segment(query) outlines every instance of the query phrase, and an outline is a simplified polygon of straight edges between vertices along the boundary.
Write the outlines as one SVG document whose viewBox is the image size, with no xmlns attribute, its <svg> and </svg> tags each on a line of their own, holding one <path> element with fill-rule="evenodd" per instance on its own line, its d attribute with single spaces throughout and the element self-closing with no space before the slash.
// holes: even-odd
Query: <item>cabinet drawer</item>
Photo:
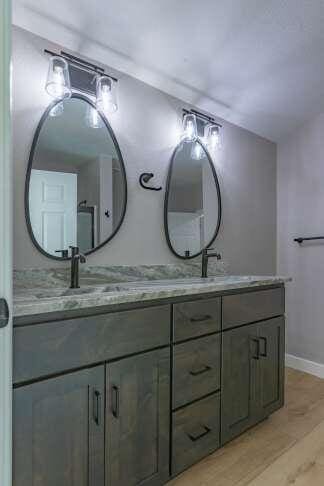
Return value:
<svg viewBox="0 0 324 486">
<path fill-rule="evenodd" d="M 227 296 L 223 297 L 223 304 L 222 308 L 223 320 L 223 330 L 249 323 L 262 320 L 273 317 L 283 315 L 285 311 L 285 307 L 284 298 L 285 300 L 284 288 L 274 288 L 276 289 L 271 289 Z"/>
<path fill-rule="evenodd" d="M 202 397 L 219 389 L 220 387 L 220 366 L 221 344 L 221 334 L 216 334 L 180 344 L 174 346 L 173 363 L 173 408 L 177 408 Z"/>
<path fill-rule="evenodd" d="M 160 306 L 73 319 L 64 320 L 14 328 L 14 363 L 13 367 L 14 377 L 14 383 L 30 380 L 64 371 L 105 361 L 170 344 L 170 309 L 168 305 Z"/>
<path fill-rule="evenodd" d="M 200 301 L 188 302 L 177 304 L 174 305 L 174 340 L 175 342 L 198 336 L 209 333 L 216 332 L 221 330 L 221 298 L 213 298 Z"/>
<path fill-rule="evenodd" d="M 220 404 L 219 393 L 207 398 L 206 398 L 173 413 L 173 443 L 172 466 L 172 474 L 176 474 L 190 466 L 215 450 L 219 447 L 220 411 Z"/>
</svg>

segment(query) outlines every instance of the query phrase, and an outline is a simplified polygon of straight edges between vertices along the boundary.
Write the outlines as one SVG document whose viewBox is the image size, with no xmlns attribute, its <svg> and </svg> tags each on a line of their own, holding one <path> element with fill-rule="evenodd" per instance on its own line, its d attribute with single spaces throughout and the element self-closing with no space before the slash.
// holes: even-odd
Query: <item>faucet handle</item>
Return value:
<svg viewBox="0 0 324 486">
<path fill-rule="evenodd" d="M 211 257 L 215 257 L 217 260 L 221 260 L 221 258 L 222 258 L 220 253 L 216 252 L 212 254 L 208 253 L 211 251 L 215 251 L 215 249 L 210 247 L 206 248 L 203 251 L 204 254 Z"/>
</svg>

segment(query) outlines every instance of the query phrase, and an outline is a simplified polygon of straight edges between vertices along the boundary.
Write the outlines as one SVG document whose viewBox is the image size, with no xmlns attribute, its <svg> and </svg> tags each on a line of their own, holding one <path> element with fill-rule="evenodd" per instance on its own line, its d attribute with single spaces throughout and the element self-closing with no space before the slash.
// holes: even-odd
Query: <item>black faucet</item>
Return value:
<svg viewBox="0 0 324 486">
<path fill-rule="evenodd" d="M 84 255 L 79 252 L 79 248 L 74 246 L 70 246 L 71 252 L 71 279 L 70 288 L 73 289 L 80 288 L 79 281 L 79 263 L 85 263 L 86 259 Z"/>
<path fill-rule="evenodd" d="M 210 253 L 208 252 L 213 250 L 213 248 L 206 248 L 202 250 L 202 268 L 201 277 L 203 278 L 207 278 L 208 270 L 208 262 L 209 258 L 214 257 L 218 259 L 216 260 L 221 260 L 221 256 L 220 253 L 214 252 L 215 253 Z"/>
</svg>

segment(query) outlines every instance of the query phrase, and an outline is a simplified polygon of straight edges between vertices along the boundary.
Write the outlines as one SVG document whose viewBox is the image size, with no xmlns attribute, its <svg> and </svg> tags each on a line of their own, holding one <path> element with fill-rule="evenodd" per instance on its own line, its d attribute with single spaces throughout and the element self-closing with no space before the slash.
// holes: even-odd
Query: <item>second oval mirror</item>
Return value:
<svg viewBox="0 0 324 486">
<path fill-rule="evenodd" d="M 116 233 L 121 225 L 125 214 L 127 197 L 127 187 L 125 170 L 122 157 L 117 141 L 109 124 L 86 97 L 74 94 L 70 99 L 51 105 L 43 115 L 35 135 L 30 157 L 26 181 L 26 211 L 27 223 L 33 242 L 42 253 L 53 258 L 67 258 L 69 246 L 78 246 L 81 252 L 88 254 L 107 243 Z"/>
<path fill-rule="evenodd" d="M 175 255 L 181 258 L 193 258 L 199 255 L 203 249 L 211 245 L 218 233 L 221 219 L 221 202 L 219 184 L 213 163 L 206 149 L 199 140 L 189 142 L 183 141 L 177 146 L 171 161 L 169 170 L 165 200 L 164 216 L 166 237 L 170 248 Z"/>
</svg>

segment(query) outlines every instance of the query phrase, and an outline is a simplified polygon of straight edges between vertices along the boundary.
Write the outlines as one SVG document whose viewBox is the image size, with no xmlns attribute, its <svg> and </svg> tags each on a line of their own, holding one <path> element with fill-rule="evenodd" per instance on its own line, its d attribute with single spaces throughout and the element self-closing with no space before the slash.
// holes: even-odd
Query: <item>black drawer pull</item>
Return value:
<svg viewBox="0 0 324 486">
<path fill-rule="evenodd" d="M 194 442 L 195 442 L 202 438 L 211 432 L 211 429 L 206 426 L 203 426 L 204 430 L 205 429 L 202 433 L 197 435 L 189 434 L 189 433 L 187 434 L 190 439 Z"/>
<path fill-rule="evenodd" d="M 252 358 L 256 360 L 259 360 L 260 358 L 260 342 L 258 338 L 252 338 L 252 342 L 256 344 L 256 352 L 257 353 L 253 354 Z"/>
<path fill-rule="evenodd" d="M 205 366 L 199 370 L 195 371 L 189 371 L 190 375 L 195 376 L 197 376 L 205 373 L 211 370 L 212 368 L 209 366 L 207 365 Z"/>
<path fill-rule="evenodd" d="M 119 418 L 119 391 L 118 387 L 114 385 L 113 387 L 112 385 L 112 413 L 115 418 Z"/>
<path fill-rule="evenodd" d="M 264 351 L 262 352 L 260 352 L 260 356 L 265 358 L 268 357 L 268 353 L 267 338 L 262 337 L 258 338 L 263 342 L 264 346 Z"/>
<path fill-rule="evenodd" d="M 190 322 L 194 322 L 192 323 L 198 322 L 202 322 L 212 319 L 212 317 L 213 316 L 205 314 L 207 315 L 202 315 L 190 318 Z"/>
<path fill-rule="evenodd" d="M 98 390 L 94 390 L 93 395 L 93 418 L 95 423 L 99 426 L 100 425 L 100 421 L 101 399 L 101 395 L 99 391 Z"/>
</svg>

